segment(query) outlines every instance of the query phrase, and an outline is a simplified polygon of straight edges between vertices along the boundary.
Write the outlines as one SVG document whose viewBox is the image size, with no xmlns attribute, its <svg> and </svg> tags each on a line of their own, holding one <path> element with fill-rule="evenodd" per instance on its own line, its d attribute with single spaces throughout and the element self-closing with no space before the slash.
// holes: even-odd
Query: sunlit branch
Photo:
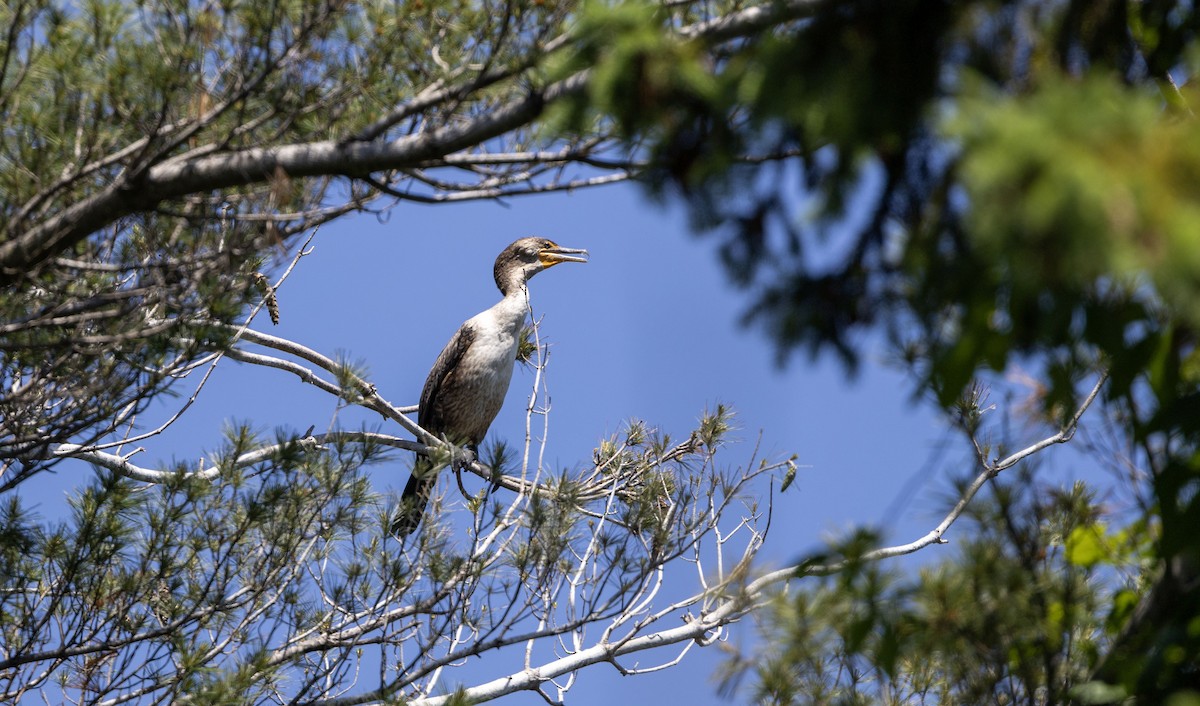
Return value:
<svg viewBox="0 0 1200 706">
<path fill-rule="evenodd" d="M 711 41 L 722 41 L 732 39 L 749 34 L 785 21 L 803 19 L 816 11 L 820 4 L 819 0 L 784 0 L 779 2 L 759 4 L 741 10 L 683 27 L 678 30 L 680 36 L 691 39 L 705 39 Z"/>
<path fill-rule="evenodd" d="M 374 444 L 412 451 L 425 451 L 428 447 L 413 441 L 379 433 L 358 431 L 339 431 L 308 436 L 287 442 L 263 446 L 242 454 L 227 463 L 210 462 L 209 466 L 202 459 L 195 470 L 189 471 L 161 470 L 143 467 L 130 462 L 130 458 L 145 450 L 140 447 L 125 455 L 118 455 L 75 444 L 61 444 L 54 450 L 53 455 L 59 458 L 72 458 L 91 463 L 137 481 L 152 483 L 162 483 L 181 476 L 204 480 L 211 479 L 224 472 L 250 467 L 269 460 L 293 445 L 310 452 L 322 451 L 325 443 L 347 443 Z"/>
<path fill-rule="evenodd" d="M 128 436 L 113 442 L 88 445 L 87 450 L 101 450 L 136 443 L 160 434 L 176 422 L 194 403 L 210 378 L 222 358 L 223 352 L 218 352 L 212 356 L 211 362 L 204 363 L 207 368 L 186 401 L 166 420 L 155 428 L 144 433 L 133 436 Z M 302 258 L 311 253 L 310 245 L 318 230 L 314 228 L 284 270 L 270 287 L 271 292 L 277 292 L 290 276 Z M 240 335 L 245 332 L 266 304 L 265 298 L 255 304 L 247 314 L 238 330 Z"/>
<path fill-rule="evenodd" d="M 589 71 L 582 71 L 540 87 L 530 87 L 526 94 L 459 122 L 430 126 L 415 133 L 388 140 L 381 137 L 409 111 L 403 106 L 360 133 L 365 139 L 315 141 L 208 154 L 166 156 L 163 151 L 197 133 L 211 117 L 184 124 L 168 133 L 167 147 L 147 143 L 127 154 L 144 162 L 158 155 L 166 158 L 119 176 L 105 187 L 66 206 L 0 245 L 0 282 L 10 282 L 28 270 L 124 216 L 154 207 L 161 202 L 189 195 L 266 182 L 283 173 L 292 178 L 341 176 L 415 167 L 451 155 L 528 126 L 550 105 L 580 94 L 588 86 Z M 748 8 L 723 17 L 678 28 L 678 37 L 715 44 L 756 31 L 771 24 L 806 16 L 816 4 L 810 1 L 793 0 Z M 449 99 L 434 90 L 417 102 Z M 212 108 L 219 115 L 231 108 L 223 104 Z M 290 47 L 275 59 L 285 62 Z M 254 81 L 248 81 L 242 92 L 253 89 Z M 272 64 L 260 76 L 275 72 Z M 160 129 L 170 126 L 165 120 Z"/>
<path fill-rule="evenodd" d="M 873 561 L 912 553 L 930 545 L 946 543 L 943 535 L 963 513 L 971 501 L 983 486 L 1002 472 L 1023 460 L 1052 446 L 1065 443 L 1072 439 L 1083 415 L 1095 400 L 1108 379 L 1108 372 L 1102 372 L 1092 389 L 1063 427 L 1059 431 L 1004 458 L 991 462 L 984 458 L 979 459 L 983 468 L 962 493 L 954 506 L 937 526 L 924 536 L 910 543 L 876 549 L 864 554 L 858 561 Z M 816 575 L 832 573 L 845 569 L 848 562 L 838 562 L 827 565 L 813 565 L 803 567 L 803 574 Z"/>
<path fill-rule="evenodd" d="M 575 190 L 623 182 L 635 177 L 633 173 L 614 173 L 541 185 L 519 180 L 514 187 L 466 188 L 459 190 L 426 194 L 411 192 L 398 192 L 373 181 L 373 185 L 391 195 L 409 201 L 428 204 L 500 199 L 513 197 Z"/>
<path fill-rule="evenodd" d="M 692 644 L 706 644 L 718 638 L 724 627 L 762 604 L 773 587 L 799 576 L 835 572 L 844 567 L 846 562 L 819 566 L 808 565 L 787 567 L 747 581 L 750 560 L 764 536 L 756 531 L 737 565 L 727 573 L 720 571 L 722 582 L 644 618 L 634 630 L 620 639 L 611 639 L 611 629 L 592 645 L 584 647 L 576 643 L 568 655 L 540 664 L 527 664 L 523 670 L 467 689 L 465 695 L 472 700 L 485 701 L 523 690 L 541 691 L 544 685 L 589 665 L 604 662 L 612 663 L 623 673 L 634 674 L 668 667 L 681 659 Z M 965 491 L 956 505 L 932 533 L 913 543 L 876 550 L 863 556 L 859 560 L 875 561 L 911 552 L 942 541 L 942 536 L 986 481 L 1025 459 L 1054 445 L 1065 443 L 1071 439 L 1082 416 L 1095 400 L 1107 378 L 1103 375 L 1061 430 L 1002 459 L 986 463 L 983 471 Z M 620 664 L 619 657 L 681 643 L 684 647 L 674 657 L 654 666 L 630 668 Z M 683 626 L 646 633 L 637 631 L 695 604 L 704 604 L 704 610 L 698 615 L 688 614 Z M 438 705 L 446 703 L 448 696 L 414 699 L 413 704 Z M 618 618 L 618 623 L 627 620 L 637 611 L 631 611 Z"/>
</svg>

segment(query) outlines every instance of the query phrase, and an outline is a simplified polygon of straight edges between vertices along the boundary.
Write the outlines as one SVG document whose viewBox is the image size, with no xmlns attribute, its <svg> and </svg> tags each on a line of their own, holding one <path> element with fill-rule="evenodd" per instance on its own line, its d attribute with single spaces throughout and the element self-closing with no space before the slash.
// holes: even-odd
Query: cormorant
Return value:
<svg viewBox="0 0 1200 706">
<path fill-rule="evenodd" d="M 498 303 L 463 323 L 439 355 L 427 378 L 419 401 L 418 424 L 427 431 L 454 444 L 477 448 L 503 404 L 515 364 L 520 331 L 528 310 L 527 281 L 537 273 L 561 262 L 587 262 L 587 250 L 560 247 L 548 238 L 528 237 L 516 241 L 503 250 L 494 263 L 494 280 L 503 297 Z M 391 527 L 392 534 L 403 539 L 419 525 L 440 468 L 428 456 L 418 455 Z"/>
</svg>

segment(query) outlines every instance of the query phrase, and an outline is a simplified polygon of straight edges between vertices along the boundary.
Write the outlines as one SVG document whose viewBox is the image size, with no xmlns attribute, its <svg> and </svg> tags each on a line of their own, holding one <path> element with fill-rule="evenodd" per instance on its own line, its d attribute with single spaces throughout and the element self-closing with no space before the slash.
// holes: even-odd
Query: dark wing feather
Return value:
<svg viewBox="0 0 1200 706">
<path fill-rule="evenodd" d="M 418 425 L 437 436 L 453 432 L 444 427 L 445 421 L 439 392 L 451 378 L 475 338 L 475 331 L 465 323 L 458 330 L 440 353 L 427 378 L 419 402 Z M 436 468 L 428 458 L 418 454 L 414 464 L 413 472 L 407 482 L 401 497 L 400 504 L 391 525 L 392 534 L 403 539 L 419 526 L 436 480 Z"/>
<path fill-rule="evenodd" d="M 466 352 L 475 341 L 476 333 L 471 326 L 464 324 L 455 333 L 439 355 L 428 375 L 419 400 L 418 425 L 434 434 L 443 434 L 453 431 L 444 428 L 445 424 L 443 409 L 440 401 L 442 397 L 441 392 L 447 381 L 453 377 Z"/>
</svg>

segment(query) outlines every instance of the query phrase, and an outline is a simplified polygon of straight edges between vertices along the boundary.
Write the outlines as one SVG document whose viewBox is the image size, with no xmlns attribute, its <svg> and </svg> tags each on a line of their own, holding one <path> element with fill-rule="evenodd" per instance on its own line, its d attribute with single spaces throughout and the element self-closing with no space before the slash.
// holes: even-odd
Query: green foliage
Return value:
<svg viewBox="0 0 1200 706">
<path fill-rule="evenodd" d="M 230 345 L 229 325 L 264 295 L 261 272 L 297 233 L 386 194 L 426 199 L 457 188 L 431 174 L 444 154 L 423 154 L 399 174 L 380 174 L 376 161 L 305 174 L 247 175 L 213 192 L 182 180 L 151 194 L 148 176 L 198 157 L 232 158 L 288 145 L 355 146 L 456 129 L 561 78 L 589 76 L 584 91 L 554 98 L 541 125 L 535 100 L 518 125 L 446 147 L 460 155 L 565 143 L 590 167 L 631 158 L 652 193 L 686 199 L 699 226 L 715 229 L 728 274 L 752 294 L 747 320 L 765 328 L 782 352 L 833 350 L 853 369 L 865 327 L 882 326 L 921 385 L 973 433 L 984 409 L 975 376 L 1023 360 L 1040 369 L 1042 417 L 1064 423 L 1083 380 L 1107 370 L 1106 402 L 1147 474 L 1143 518 L 1104 518 L 1078 488 L 1033 501 L 999 485 L 994 504 L 976 510 L 979 534 L 957 560 L 910 580 L 857 561 L 779 610 L 786 657 L 761 662 L 764 697 L 854 703 L 901 695 L 943 703 L 1004 698 L 1187 700 L 1199 649 L 1200 493 L 1200 354 L 1197 350 L 1200 156 L 1191 89 L 1171 79 L 1196 75 L 1200 12 L 1190 3 L 1071 0 L 1055 3 L 847 0 L 761 5 L 743 30 L 671 31 L 742 9 L 742 2 L 465 2 L 135 2 L 91 0 L 0 5 L 0 249 L 46 248 L 30 267 L 0 270 L 0 405 L 3 493 L 46 467 L 55 443 L 110 437 L 202 356 Z M 143 642 L 138 654 L 153 674 L 183 669 L 177 689 L 215 700 L 264 694 L 278 685 L 253 619 L 266 615 L 318 636 L 334 619 L 322 592 L 353 616 L 390 588 L 430 587 L 434 612 L 451 615 L 449 585 L 482 569 L 434 531 L 421 536 L 424 563 L 392 561 L 360 533 L 379 519 L 356 468 L 380 450 L 334 442 L 323 456 L 284 435 L 274 456 L 247 470 L 236 459 L 262 441 L 246 427 L 233 428 L 213 483 L 177 475 L 148 491 L 105 472 L 75 499 L 70 526 L 45 527 L 16 500 L 0 505 L 0 644 L 26 656 L 72 634 Z M 590 478 L 557 477 L 517 521 L 522 542 L 507 545 L 499 584 L 566 580 L 563 557 L 594 529 L 577 506 L 607 502 L 594 550 L 610 562 L 612 586 L 637 587 L 660 558 L 680 554 L 699 530 L 676 510 L 704 499 L 724 508 L 740 486 L 712 468 L 712 455 L 730 432 L 730 412 L 718 406 L 682 444 L 639 422 L 598 446 Z M 83 692 L 99 685 L 109 654 L 93 647 L 56 662 L 60 684 Z M 490 189 L 543 173 L 536 164 L 466 169 Z M 357 365 L 334 371 L 346 403 L 370 392 Z M 274 588 L 271 577 L 306 568 L 307 551 L 321 586 Z M 83 229 L 78 237 L 21 239 L 59 221 Z M 1116 587 L 1104 573 L 1129 563 L 1143 583 Z M 853 559 L 874 544 L 866 532 L 835 550 Z M 483 612 L 462 608 L 464 626 L 486 623 Z M 490 522 L 506 509 L 470 500 Z M 292 655 L 307 675 L 327 668 Z M 489 457 L 502 469 L 511 456 L 499 448 Z M 22 631 L 35 622 L 59 631 Z"/>
<path fill-rule="evenodd" d="M 113 431 L 119 418 L 134 418 L 148 398 L 168 388 L 193 360 L 229 343 L 208 324 L 229 324 L 265 295 L 255 283 L 288 248 L 292 237 L 342 213 L 364 207 L 379 194 L 342 178 L 366 176 L 374 169 L 341 166 L 325 174 L 289 174 L 282 168 L 214 190 L 195 185 L 191 168 L 168 187 L 148 188 L 150 176 L 200 157 L 218 160 L 253 151 L 336 140 L 365 141 L 424 122 L 437 125 L 479 114 L 526 90 L 514 77 L 541 58 L 540 42 L 560 31 L 571 3 L 541 2 L 525 6 L 454 0 L 408 3 L 280 0 L 275 2 L 63 1 L 5 3 L 0 9 L 0 111 L 6 123 L 0 137 L 0 315 L 0 384 L 14 392 L 0 397 L 0 451 L 7 457 L 39 458 L 57 443 L 86 441 Z M 428 87 L 456 80 L 470 87 L 410 112 L 408 127 L 378 121 Z M 5 484 L 17 484 L 50 464 L 32 461 L 5 478 Z M 475 86 L 463 71 L 491 74 Z"/>
<path fill-rule="evenodd" d="M 843 1 L 819 3 L 811 18 L 728 48 L 714 61 L 697 61 L 682 42 L 665 39 L 659 29 L 671 16 L 647 3 L 590 7 L 579 26 L 584 45 L 572 66 L 593 63 L 598 75 L 635 80 L 645 70 L 664 91 L 596 80 L 588 105 L 619 124 L 650 156 L 647 183 L 657 193 L 676 186 L 701 226 L 720 228 L 722 257 L 735 281 L 753 288 L 755 299 L 746 319 L 762 324 L 784 353 L 796 347 L 834 350 L 851 366 L 857 358 L 853 331 L 882 321 L 923 368 L 924 381 L 948 407 L 981 367 L 1003 370 L 1014 354 L 1052 353 L 1047 409 L 1067 406 L 1071 385 L 1103 355 L 1129 349 L 1128 334 L 1152 335 L 1167 312 L 1194 324 L 1197 208 L 1189 189 L 1200 155 L 1188 110 L 1189 90 L 1176 91 L 1160 69 L 1131 82 L 1129 29 L 1142 41 L 1154 67 L 1173 67 L 1185 59 L 1196 21 L 1193 9 L 1171 13 L 1162 2 L 1141 3 L 1126 13 L 1122 3 L 1067 3 L 1049 9 L 1005 3 L 892 3 Z M 749 155 L 795 155 L 797 171 L 736 163 Z M 828 243 L 837 224 L 844 240 L 828 255 Z M 1080 76 L 1080 56 L 1094 59 L 1093 72 Z M 662 105 L 638 96 L 671 95 Z M 1162 110 L 1164 92 L 1176 109 Z"/>
<path fill-rule="evenodd" d="M 1128 692 L 1123 688 L 1097 681 L 1093 681 L 1075 686 L 1069 691 L 1071 698 L 1084 705 L 1119 703 L 1128 696 Z"/>
<path fill-rule="evenodd" d="M 539 360 L 538 352 L 537 335 L 532 325 L 523 325 L 519 332 L 516 358 L 517 362 L 524 366 L 529 367 L 535 366 Z"/>
<path fill-rule="evenodd" d="M 21 682 L 29 663 L 36 665 L 66 642 L 76 654 L 44 663 L 66 693 L 105 693 L 122 674 L 121 651 L 136 644 L 140 679 L 162 681 L 158 688 L 212 702 L 253 701 L 272 691 L 282 661 L 268 661 L 258 620 L 286 622 L 310 627 L 326 609 L 288 598 L 282 591 L 301 564 L 339 555 L 338 546 L 373 521 L 377 502 L 359 468 L 365 456 L 357 448 L 302 459 L 290 450 L 281 452 L 281 462 L 267 461 L 244 473 L 227 472 L 210 481 L 181 473 L 164 484 L 148 487 L 104 471 L 73 500 L 71 521 L 50 527 L 10 503 L 1 525 L 6 537 L 25 539 L 3 545 L 6 568 L 0 593 L 0 629 L 5 639 L 4 659 L 12 659 L 3 680 L 6 693 L 17 693 L 36 682 Z M 258 441 L 243 427 L 232 430 L 227 456 L 237 455 Z M 39 629 L 46 621 L 58 626 L 53 630 Z M 326 580 L 337 582 L 337 572 L 327 572 Z M 20 557 L 8 553 L 19 547 Z"/>
<path fill-rule="evenodd" d="M 1190 327 L 1199 322 L 1194 274 L 1200 267 L 1200 201 L 1183 185 L 1200 176 L 1200 144 L 1190 120 L 1162 109 L 1159 91 L 1125 87 L 1108 75 L 1075 80 L 1048 79 L 1028 94 L 1005 98 L 989 88 L 960 102 L 960 113 L 950 124 L 949 133 L 960 140 L 963 154 L 958 170 L 969 206 L 964 223 L 981 275 L 1003 292 L 979 316 L 963 313 L 960 339 L 980 339 L 1004 335 L 1009 348 L 1063 347 L 1069 334 L 1114 355 L 1127 347 L 1120 328 L 1151 317 L 1129 305 L 1150 287 L 1171 314 Z M 1004 355 L 987 363 L 1002 369 Z"/>
<path fill-rule="evenodd" d="M 738 118 L 730 111 L 737 81 L 718 69 L 719 60 L 701 42 L 670 35 L 668 29 L 706 17 L 701 7 L 666 8 L 660 3 L 636 0 L 609 3 L 598 1 L 584 3 L 573 24 L 576 41 L 571 50 L 548 64 L 547 73 L 553 79 L 587 67 L 590 75 L 586 93 L 551 107 L 546 121 L 552 131 L 584 135 L 610 127 L 632 146 L 633 152 L 649 152 L 649 170 L 643 183 L 657 191 L 664 183 L 657 171 L 666 170 L 686 183 L 706 178 L 717 178 L 731 167 L 744 142 L 733 127 Z M 737 7 L 740 3 L 716 3 L 715 7 Z"/>
<path fill-rule="evenodd" d="M 1065 547 L 1065 558 L 1071 564 L 1087 568 L 1092 567 L 1104 560 L 1108 552 L 1104 540 L 1104 526 L 1096 524 L 1075 527 L 1066 538 Z"/>
<path fill-rule="evenodd" d="M 586 132 L 591 122 L 601 116 L 615 120 L 621 132 L 627 139 L 671 124 L 676 101 L 702 102 L 715 97 L 716 85 L 698 45 L 674 39 L 664 30 L 670 21 L 670 15 L 660 4 L 638 0 L 627 0 L 615 3 L 597 1 L 585 3 L 575 19 L 575 35 L 579 38 L 571 52 L 556 60 L 547 70 L 550 78 L 562 78 L 585 68 L 591 72 L 587 96 L 558 108 L 561 127 Z"/>
<path fill-rule="evenodd" d="M 1098 571 L 1115 555 L 1139 555 L 1138 570 L 1180 606 L 1174 614 L 1130 611 L 1130 593 L 1113 592 L 1111 622 L 1135 621 L 1104 667 L 1102 681 L 1150 703 L 1162 700 L 1194 673 L 1200 648 L 1189 627 L 1200 611 L 1195 574 L 1200 562 L 1200 498 L 1194 490 L 1200 470 L 1200 384 L 1196 332 L 1200 326 L 1200 204 L 1192 187 L 1200 178 L 1195 89 L 1187 84 L 1196 73 L 1200 10 L 1167 0 L 1040 3 L 997 2 L 925 3 L 834 0 L 814 4 L 811 16 L 781 24 L 753 40 L 724 45 L 712 61 L 696 63 L 683 43 L 653 37 L 670 13 L 628 3 L 582 27 L 586 41 L 622 49 L 584 57 L 673 92 L 669 106 L 639 100 L 638 84 L 597 81 L 591 105 L 620 126 L 650 163 L 645 173 L 650 192 L 683 197 L 698 225 L 712 232 L 731 278 L 753 298 L 745 320 L 760 325 L 779 346 L 781 360 L 797 349 L 835 352 L 852 371 L 862 349 L 861 330 L 883 330 L 916 381 L 969 431 L 979 425 L 976 378 L 1020 365 L 1038 376 L 1037 414 L 1054 425 L 1068 425 L 1081 391 L 1103 370 L 1108 375 L 1103 397 L 1145 475 L 1145 514 L 1132 523 L 1146 534 L 1134 542 L 1092 521 L 1064 534 L 1070 572 Z"/>
<path fill-rule="evenodd" d="M 374 386 L 368 382 L 370 374 L 365 361 L 349 361 L 343 353 L 339 353 L 335 372 L 336 382 L 343 395 L 343 399 L 353 404 L 374 392 Z"/>
<path fill-rule="evenodd" d="M 819 167 L 827 178 L 815 184 L 825 197 L 821 204 L 823 212 L 836 216 L 844 214 L 845 196 L 860 173 L 861 159 L 873 151 L 885 161 L 897 158 L 926 115 L 929 102 L 936 96 L 944 49 L 944 35 L 956 20 L 953 2 L 827 2 L 809 22 L 796 28 L 796 33 L 770 36 L 732 57 L 729 71 L 737 76 L 733 101 L 744 104 L 751 118 L 750 128 L 768 140 L 772 132 L 784 132 L 789 140 L 773 147 L 780 150 L 793 145 L 810 156 L 821 149 L 831 166 Z"/>
<path fill-rule="evenodd" d="M 864 532 L 828 550 L 851 560 L 847 569 L 833 576 L 806 581 L 795 594 L 780 596 L 759 622 L 767 643 L 760 654 L 729 663 L 727 677 L 735 679 L 746 669 L 753 670 L 755 702 L 767 704 L 820 703 L 1058 703 L 1072 687 L 1085 681 L 1104 643 L 1104 607 L 1114 579 L 1094 566 L 1079 566 L 1067 560 L 1061 538 L 1091 524 L 1098 510 L 1087 491 L 1034 489 L 1026 478 L 993 486 L 994 496 L 969 508 L 969 528 L 955 553 L 921 569 L 917 576 L 875 563 L 853 561 L 878 540 Z"/>
<path fill-rule="evenodd" d="M 734 427 L 732 421 L 734 414 L 733 410 L 726 405 L 718 403 L 714 411 L 706 411 L 705 415 L 701 418 L 700 423 L 695 439 L 710 449 L 715 449 L 723 442 L 728 434 Z"/>
</svg>

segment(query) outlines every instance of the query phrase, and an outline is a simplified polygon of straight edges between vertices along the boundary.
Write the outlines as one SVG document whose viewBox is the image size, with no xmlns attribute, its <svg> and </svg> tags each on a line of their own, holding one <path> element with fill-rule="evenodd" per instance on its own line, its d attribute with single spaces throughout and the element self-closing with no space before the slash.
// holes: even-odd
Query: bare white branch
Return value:
<svg viewBox="0 0 1200 706">
<path fill-rule="evenodd" d="M 1083 415 L 1096 399 L 1108 378 L 1105 372 L 1100 374 L 1091 390 L 1064 426 L 1056 433 L 1038 441 L 1000 460 L 991 463 L 983 462 L 983 468 L 961 494 L 957 502 L 938 525 L 927 534 L 910 543 L 877 549 L 866 553 L 858 560 L 873 561 L 912 553 L 930 545 L 945 543 L 944 534 L 963 513 L 971 501 L 983 486 L 1000 473 L 1027 458 L 1052 446 L 1070 441 L 1073 437 Z M 845 568 L 845 563 L 838 563 L 805 567 L 804 573 L 813 575 L 833 573 Z"/>
</svg>

